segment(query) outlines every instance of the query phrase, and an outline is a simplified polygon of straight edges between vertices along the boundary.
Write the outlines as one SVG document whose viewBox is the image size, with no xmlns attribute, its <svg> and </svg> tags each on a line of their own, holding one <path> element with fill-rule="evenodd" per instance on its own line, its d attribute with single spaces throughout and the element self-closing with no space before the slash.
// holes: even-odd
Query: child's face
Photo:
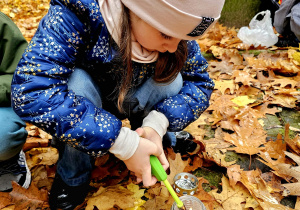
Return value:
<svg viewBox="0 0 300 210">
<path fill-rule="evenodd" d="M 130 12 L 130 13 L 132 32 L 139 43 L 141 45 L 146 49 L 150 51 L 156 51 L 164 53 L 165 52 L 169 51 L 170 53 L 174 53 L 177 49 L 178 45 L 181 40 L 177 38 L 170 37 L 162 33 L 145 22 L 137 16 L 132 12 Z"/>
</svg>

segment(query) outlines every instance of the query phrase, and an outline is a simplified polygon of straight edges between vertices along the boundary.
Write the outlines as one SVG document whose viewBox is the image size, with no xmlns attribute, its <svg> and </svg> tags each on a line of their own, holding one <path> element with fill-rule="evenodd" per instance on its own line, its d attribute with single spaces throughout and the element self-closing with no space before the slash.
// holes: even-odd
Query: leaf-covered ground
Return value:
<svg viewBox="0 0 300 210">
<path fill-rule="evenodd" d="M 193 134 L 195 142 L 199 143 L 199 150 L 195 153 L 183 156 L 176 154 L 168 147 L 165 151 L 170 163 L 170 168 L 168 179 L 172 184 L 175 175 L 181 172 L 187 172 L 195 174 L 200 182 L 196 195 L 203 202 L 208 209 L 253 209 L 257 210 L 264 209 L 300 209 L 300 114 L 299 110 L 300 94 L 300 82 L 299 49 L 293 48 L 254 48 L 243 44 L 237 37 L 238 29 L 225 27 L 218 24 L 198 42 L 210 65 L 209 70 L 210 76 L 215 80 L 215 89 L 211 98 L 211 105 L 201 116 L 198 120 L 189 126 L 186 130 Z M 128 210 L 151 209 L 170 209 L 173 201 L 166 188 L 160 183 L 147 189 L 135 183 L 133 174 L 128 171 L 123 163 L 110 155 L 97 159 L 90 184 L 93 188 L 86 199 L 85 203 L 77 209 L 124 209 Z M 57 150 L 51 146 L 51 136 L 34 126 L 28 124 L 27 129 L 29 133 L 27 141 L 24 147 L 29 167 L 32 173 L 32 182 L 29 189 L 24 189 L 14 183 L 14 190 L 9 193 L 0 193 L 0 209 L 48 209 L 48 195 L 55 173 L 58 156 Z M 49 7 L 49 0 L 37 0 L 33 1 L 17 0 L 1 0 L 0 5 L 1 11 L 8 15 L 19 27 L 26 39 L 30 42 L 40 20 L 46 13 Z M 128 121 L 124 121 L 124 126 L 130 126 Z"/>
</svg>

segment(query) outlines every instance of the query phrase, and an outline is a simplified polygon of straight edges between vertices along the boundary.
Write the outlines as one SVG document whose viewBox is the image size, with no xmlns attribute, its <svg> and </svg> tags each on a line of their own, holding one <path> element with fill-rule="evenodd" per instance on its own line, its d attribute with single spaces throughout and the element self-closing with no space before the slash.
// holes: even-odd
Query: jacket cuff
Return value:
<svg viewBox="0 0 300 210">
<path fill-rule="evenodd" d="M 115 141 L 114 145 L 109 149 L 109 152 L 113 153 L 115 156 L 121 160 L 126 160 L 130 158 L 135 152 L 138 146 L 140 138 L 137 132 L 133 131 L 130 129 L 126 127 L 122 127 L 119 135 Z"/>
<path fill-rule="evenodd" d="M 169 122 L 165 115 L 162 113 L 155 110 L 153 110 L 147 115 L 148 116 L 144 118 L 143 122 L 142 127 L 150 127 L 154 129 L 160 136 L 162 139 L 165 134 L 166 134 L 168 126 L 169 126 Z"/>
</svg>

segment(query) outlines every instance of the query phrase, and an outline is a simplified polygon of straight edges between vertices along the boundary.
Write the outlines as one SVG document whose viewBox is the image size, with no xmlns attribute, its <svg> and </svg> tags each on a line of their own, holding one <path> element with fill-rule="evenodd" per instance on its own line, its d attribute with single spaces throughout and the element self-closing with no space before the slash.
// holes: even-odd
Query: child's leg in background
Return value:
<svg viewBox="0 0 300 210">
<path fill-rule="evenodd" d="M 25 142 L 28 134 L 25 128 L 26 126 L 25 122 L 21 120 L 19 116 L 15 113 L 11 107 L 0 107 L 0 161 L 8 160 L 9 159 L 20 153 Z"/>
<path fill-rule="evenodd" d="M 57 172 L 62 178 L 64 182 L 70 186 L 77 186 L 86 182 L 89 181 L 91 172 L 93 165 L 93 158 L 87 154 L 76 149 L 64 143 L 60 142 L 56 140 L 58 144 L 58 148 L 60 152 L 60 157 L 57 166 Z M 100 93 L 97 87 L 88 73 L 81 69 L 76 69 L 69 78 L 68 87 L 70 90 L 74 91 L 76 95 L 83 96 L 91 101 L 95 106 L 101 107 L 102 102 L 101 101 Z"/>
<path fill-rule="evenodd" d="M 25 128 L 26 126 L 25 122 L 15 113 L 11 107 L 1 107 L 0 110 L 0 191 L 12 191 L 12 181 L 16 182 L 23 187 L 28 188 L 31 180 L 31 175 L 26 162 L 25 155 L 22 150 L 23 145 L 26 141 L 27 135 L 28 134 Z"/>
<path fill-rule="evenodd" d="M 157 83 L 151 78 L 148 80 L 138 89 L 135 92 L 130 98 L 125 100 L 125 106 L 128 111 L 129 108 L 129 118 L 132 128 L 135 129 L 141 126 L 143 118 L 148 115 L 148 113 L 152 110 L 153 106 L 164 99 L 174 95 L 178 94 L 181 89 L 183 85 L 183 80 L 181 74 L 178 74 L 175 80 L 168 84 Z"/>
</svg>

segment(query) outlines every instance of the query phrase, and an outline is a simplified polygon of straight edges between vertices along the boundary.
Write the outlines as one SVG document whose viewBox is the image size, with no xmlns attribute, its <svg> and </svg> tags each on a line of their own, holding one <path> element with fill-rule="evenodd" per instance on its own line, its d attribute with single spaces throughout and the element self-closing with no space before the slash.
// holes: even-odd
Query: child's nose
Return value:
<svg viewBox="0 0 300 210">
<path fill-rule="evenodd" d="M 177 50 L 178 46 L 178 45 L 181 40 L 176 38 L 172 38 L 172 39 L 166 41 L 166 44 L 165 42 L 164 47 L 168 52 L 173 53 Z"/>
</svg>

